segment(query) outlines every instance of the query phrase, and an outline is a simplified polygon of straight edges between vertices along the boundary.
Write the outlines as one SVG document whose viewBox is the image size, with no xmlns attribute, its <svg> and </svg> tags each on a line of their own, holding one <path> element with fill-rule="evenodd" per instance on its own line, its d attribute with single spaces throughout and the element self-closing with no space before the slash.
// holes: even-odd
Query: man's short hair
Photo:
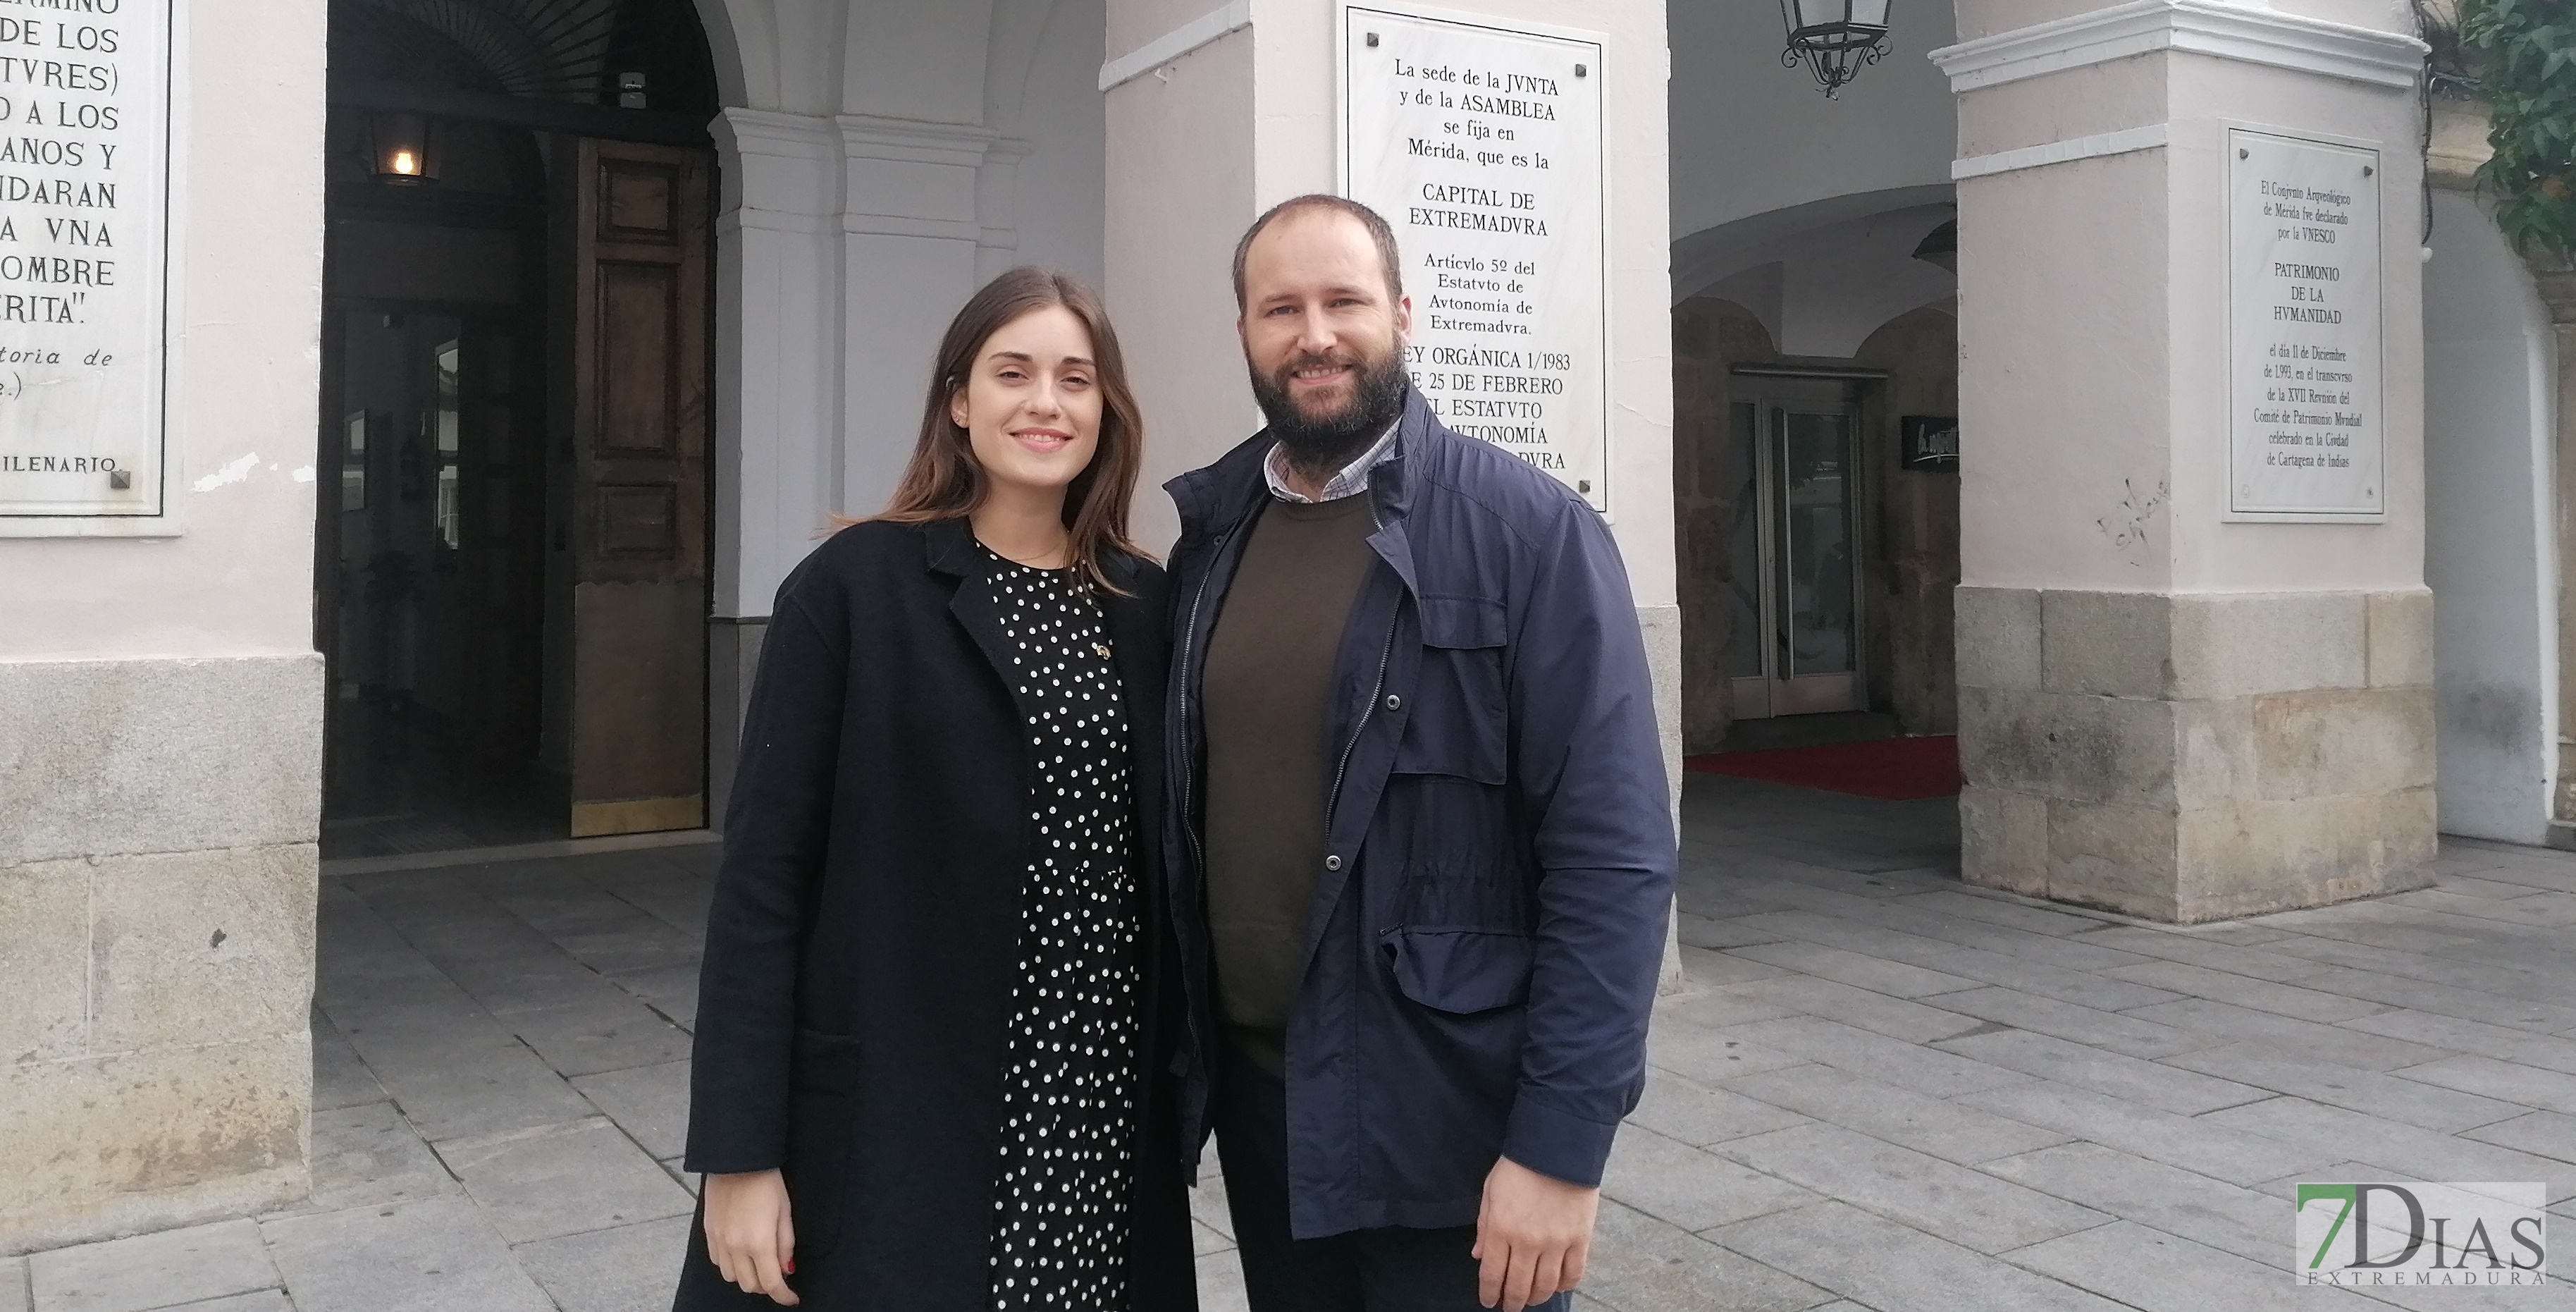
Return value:
<svg viewBox="0 0 2576 1312">
<path fill-rule="evenodd" d="M 1256 237 L 1276 220 L 1294 213 L 1319 209 L 1339 212 L 1357 220 L 1370 235 L 1381 261 L 1391 302 L 1403 299 L 1399 252 L 1391 227 L 1376 211 L 1356 201 L 1327 193 L 1311 193 L 1280 202 L 1258 217 L 1240 239 L 1233 255 L 1232 278 L 1239 313 L 1247 308 L 1245 272 L 1249 249 Z"/>
</svg>

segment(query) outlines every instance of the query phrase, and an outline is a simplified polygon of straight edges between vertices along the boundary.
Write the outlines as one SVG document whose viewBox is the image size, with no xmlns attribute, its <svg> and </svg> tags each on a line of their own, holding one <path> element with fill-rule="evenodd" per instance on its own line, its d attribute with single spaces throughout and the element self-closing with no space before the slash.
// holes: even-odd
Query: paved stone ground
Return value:
<svg viewBox="0 0 2576 1312">
<path fill-rule="evenodd" d="M 2180 931 L 1968 890 L 1955 880 L 1955 825 L 1948 802 L 1885 803 L 1702 777 L 1688 792 L 1682 935 L 1692 989 L 1661 1008 L 1649 1092 L 1615 1152 L 1586 1312 L 2037 1312 L 2576 1307 L 2569 1289 L 2360 1293 L 2293 1288 L 2288 1193 L 2299 1179 L 2544 1180 L 2558 1216 L 2576 1215 L 2576 856 L 2472 843 L 2446 845 L 2439 888 L 2371 902 Z M 316 1042 L 315 1195 L 288 1212 L 0 1261 L 0 1312 L 541 1312 L 655 1312 L 666 1306 L 692 1199 L 678 1171 L 694 981 L 713 847 L 327 879 Z M 1214 1185 L 1202 1206 L 1203 1281 L 1211 1310 L 1242 1306 Z"/>
</svg>

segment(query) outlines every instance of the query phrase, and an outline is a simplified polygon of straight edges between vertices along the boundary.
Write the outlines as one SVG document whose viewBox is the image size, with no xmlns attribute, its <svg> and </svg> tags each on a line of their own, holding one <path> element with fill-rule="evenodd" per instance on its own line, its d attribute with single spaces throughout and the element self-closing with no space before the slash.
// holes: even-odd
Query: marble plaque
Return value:
<svg viewBox="0 0 2576 1312">
<path fill-rule="evenodd" d="M 1342 179 L 1345 194 L 1379 211 L 1394 228 L 1403 260 L 1402 281 L 1414 308 L 1408 364 L 1416 385 L 1453 430 L 1493 443 L 1569 484 L 1596 508 L 1607 508 L 1607 336 L 1602 38 L 1500 25 L 1418 11 L 1352 5 L 1342 9 Z"/>
<path fill-rule="evenodd" d="M 2231 519 L 2300 522 L 2377 522 L 2385 517 L 2379 153 L 2366 147 L 2231 127 L 2228 146 Z"/>
<path fill-rule="evenodd" d="M 0 0 L 0 535 L 154 531 L 167 509 L 165 392 L 169 342 L 172 49 L 177 0 Z"/>
</svg>

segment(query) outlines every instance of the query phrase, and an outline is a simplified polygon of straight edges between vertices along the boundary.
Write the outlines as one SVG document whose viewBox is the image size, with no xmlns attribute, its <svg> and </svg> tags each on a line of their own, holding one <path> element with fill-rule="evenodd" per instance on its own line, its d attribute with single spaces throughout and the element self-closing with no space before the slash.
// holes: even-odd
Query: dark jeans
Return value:
<svg viewBox="0 0 2576 1312">
<path fill-rule="evenodd" d="M 1252 1312 L 1485 1312 L 1478 1300 L 1479 1264 L 1471 1255 L 1476 1238 L 1474 1226 L 1443 1229 L 1380 1228 L 1308 1240 L 1290 1238 L 1286 1157 L 1285 1084 L 1226 1044 L 1213 1116 L 1233 1223 Z M 1570 1294 L 1531 1305 L 1534 1312 L 1571 1312 Z"/>
</svg>

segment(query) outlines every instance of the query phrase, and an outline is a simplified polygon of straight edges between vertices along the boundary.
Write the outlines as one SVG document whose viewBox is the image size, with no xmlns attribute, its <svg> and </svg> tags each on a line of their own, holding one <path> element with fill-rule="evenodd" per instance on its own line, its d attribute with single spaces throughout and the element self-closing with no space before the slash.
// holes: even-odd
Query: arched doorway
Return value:
<svg viewBox="0 0 2576 1312">
<path fill-rule="evenodd" d="M 320 507 L 317 513 L 316 642 L 329 668 L 323 848 L 325 857 L 381 856 L 704 825 L 713 157 L 706 128 L 718 101 L 706 39 L 687 0 L 338 0 L 332 5 Z"/>
</svg>

